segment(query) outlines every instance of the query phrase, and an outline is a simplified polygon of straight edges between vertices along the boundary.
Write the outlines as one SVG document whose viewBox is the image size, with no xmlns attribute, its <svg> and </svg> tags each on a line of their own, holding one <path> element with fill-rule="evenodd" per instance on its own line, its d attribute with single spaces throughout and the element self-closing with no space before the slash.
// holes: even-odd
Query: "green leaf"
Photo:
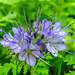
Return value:
<svg viewBox="0 0 75 75">
<path fill-rule="evenodd" d="M 17 66 L 15 65 L 13 65 L 12 71 L 13 75 L 17 75 Z"/>
<path fill-rule="evenodd" d="M 28 64 L 24 65 L 23 70 L 23 74 L 25 75 L 26 74 L 28 69 L 28 65 L 26 65 Z"/>
<path fill-rule="evenodd" d="M 0 0 L 0 2 L 4 2 L 3 3 L 12 5 L 12 4 L 20 2 L 22 0 Z"/>
<path fill-rule="evenodd" d="M 23 65 L 18 65 L 17 72 L 20 73 Z"/>
<path fill-rule="evenodd" d="M 75 3 L 65 3 L 64 6 L 64 8 L 71 7 L 75 7 Z"/>
<path fill-rule="evenodd" d="M 65 56 L 63 60 L 65 61 L 63 62 L 67 62 L 67 65 L 70 65 L 75 64 L 75 56 L 73 55 L 68 54 L 67 56 L 66 54 L 66 58 Z"/>
<path fill-rule="evenodd" d="M 65 73 L 64 75 L 75 75 L 75 71 L 69 71 L 69 73 Z"/>
<path fill-rule="evenodd" d="M 10 11 L 8 15 L 1 18 L 0 21 L 7 21 L 12 22 L 8 19 L 16 18 L 17 14 L 17 12 L 13 12 L 12 14 Z"/>
</svg>

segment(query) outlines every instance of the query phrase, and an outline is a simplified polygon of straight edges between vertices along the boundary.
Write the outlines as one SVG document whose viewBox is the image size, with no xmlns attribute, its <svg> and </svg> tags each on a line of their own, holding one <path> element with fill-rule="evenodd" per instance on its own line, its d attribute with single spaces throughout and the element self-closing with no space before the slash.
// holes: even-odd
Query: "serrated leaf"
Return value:
<svg viewBox="0 0 75 75">
<path fill-rule="evenodd" d="M 24 65 L 23 70 L 23 74 L 26 74 L 28 69 L 28 65 Z"/>
<path fill-rule="evenodd" d="M 63 59 L 65 63 L 66 61 L 67 63 L 67 65 L 71 65 L 75 64 L 75 56 L 73 55 L 67 54 L 69 55 L 65 55 L 67 56 Z"/>
<path fill-rule="evenodd" d="M 75 75 L 75 71 L 69 71 L 69 73 L 65 73 L 64 75 Z"/>
</svg>

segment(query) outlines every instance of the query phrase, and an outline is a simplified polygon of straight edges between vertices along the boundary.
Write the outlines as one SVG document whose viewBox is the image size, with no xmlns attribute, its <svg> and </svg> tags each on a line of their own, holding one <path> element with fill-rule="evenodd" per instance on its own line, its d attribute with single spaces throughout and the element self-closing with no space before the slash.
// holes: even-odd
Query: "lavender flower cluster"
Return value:
<svg viewBox="0 0 75 75">
<path fill-rule="evenodd" d="M 64 36 L 66 36 L 67 32 L 63 30 L 65 29 L 61 29 L 62 23 L 63 22 L 55 22 L 55 24 L 53 24 L 53 22 L 46 20 L 48 19 L 43 19 L 41 23 L 41 20 L 40 22 L 38 21 L 34 21 L 33 26 L 33 28 L 29 27 L 31 26 L 27 27 L 27 29 L 25 32 L 24 28 L 19 25 L 18 27 L 12 27 L 12 30 L 14 33 L 13 37 L 10 33 L 6 33 L 3 29 L 0 29 L 1 32 L 2 30 L 5 34 L 3 36 L 4 39 L 1 39 L 0 42 L 4 47 L 8 46 L 13 50 L 15 54 L 19 53 L 19 57 L 18 55 L 19 60 L 24 61 L 25 59 L 27 63 L 31 66 L 35 65 L 36 61 L 36 58 L 39 58 L 41 55 L 42 57 L 46 55 L 43 54 L 43 52 L 48 51 L 54 56 L 57 57 L 58 55 L 58 50 L 60 51 L 66 49 L 66 45 L 63 43 L 67 40 L 64 39 Z"/>
</svg>

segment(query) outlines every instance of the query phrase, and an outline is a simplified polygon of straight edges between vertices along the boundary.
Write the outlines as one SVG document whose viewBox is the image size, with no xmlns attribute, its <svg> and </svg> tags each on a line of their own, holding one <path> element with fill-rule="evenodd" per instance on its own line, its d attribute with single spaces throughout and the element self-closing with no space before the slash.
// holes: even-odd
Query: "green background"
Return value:
<svg viewBox="0 0 75 75">
<path fill-rule="evenodd" d="M 13 35 L 11 27 L 13 27 L 13 25 L 12 23 L 16 24 L 14 23 L 16 23 L 14 19 L 16 19 L 25 30 L 27 25 L 26 24 L 25 19 L 26 17 L 27 21 L 29 21 L 29 17 L 32 24 L 33 24 L 33 23 L 36 19 L 36 15 L 39 9 L 41 10 L 42 19 L 46 19 L 55 11 L 57 11 L 57 13 L 55 17 L 55 20 L 63 22 L 62 24 L 62 28 L 64 28 L 66 26 L 75 19 L 75 1 L 73 0 L 0 0 L 0 27 L 2 27 L 6 32 L 10 32 Z M 35 66 L 31 67 L 31 70 L 30 68 L 25 61 L 22 62 L 17 59 L 17 57 L 15 57 L 16 61 L 15 59 L 14 61 L 14 53 L 8 50 L 9 47 L 3 47 L 0 43 L 0 75 L 31 75 L 29 74 L 34 75 L 75 75 L 75 55 L 67 53 L 64 51 L 59 52 L 59 56 L 57 57 L 55 57 L 50 54 L 47 55 L 49 56 L 43 57 L 42 57 L 45 61 L 49 63 L 52 66 L 48 66 L 48 65 L 43 63 L 39 60 L 37 60 L 37 62 Z M 75 40 L 75 24 L 72 24 L 72 25 L 65 30 L 69 32 L 69 33 L 70 34 L 65 37 L 66 40 Z M 75 41 L 67 41 L 66 44 L 67 44 L 67 48 L 66 50 L 75 54 Z M 3 38 L 3 34 L 5 33 L 1 32 L 0 33 L 0 38 Z M 7 24 L 11 25 L 11 26 L 10 28 Z M 24 16 L 24 12 L 25 10 L 25 14 Z M 74 23 L 75 23 L 75 21 L 73 22 Z"/>
</svg>

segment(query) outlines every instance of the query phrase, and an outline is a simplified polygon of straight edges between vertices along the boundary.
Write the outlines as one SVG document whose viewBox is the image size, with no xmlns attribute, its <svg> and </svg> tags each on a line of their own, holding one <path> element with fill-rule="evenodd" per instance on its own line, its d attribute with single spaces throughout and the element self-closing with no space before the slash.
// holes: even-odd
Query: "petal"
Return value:
<svg viewBox="0 0 75 75">
<path fill-rule="evenodd" d="M 26 61 L 30 66 L 34 66 L 36 62 L 36 59 L 33 55 L 29 54 L 29 55 L 26 60 Z"/>
<path fill-rule="evenodd" d="M 51 52 L 52 55 L 56 57 L 58 56 L 58 51 L 51 45 L 49 44 L 51 43 L 47 43 L 46 46 L 49 52 Z"/>
<path fill-rule="evenodd" d="M 32 44 L 30 44 L 29 47 L 29 49 L 35 50 L 37 48 Z"/>
<path fill-rule="evenodd" d="M 56 32 L 60 31 L 62 23 L 60 22 L 56 22 L 54 25 L 53 31 Z"/>
<path fill-rule="evenodd" d="M 0 42 L 4 47 L 9 46 L 9 43 L 4 40 L 1 40 Z"/>
<path fill-rule="evenodd" d="M 60 44 L 63 40 L 63 37 L 62 37 L 55 35 L 52 37 L 51 37 L 49 41 L 52 43 L 56 43 L 60 42 Z"/>
<path fill-rule="evenodd" d="M 9 42 L 10 41 L 12 41 L 12 37 L 10 33 L 8 34 L 4 34 L 3 37 L 5 40 Z"/>
<path fill-rule="evenodd" d="M 28 50 L 28 44 L 27 46 L 25 42 L 21 47 L 21 51 Z"/>
<path fill-rule="evenodd" d="M 19 45 L 15 42 L 10 42 L 9 45 L 11 49 L 17 48 Z"/>
<path fill-rule="evenodd" d="M 66 36 L 67 32 L 68 31 L 61 31 L 58 33 L 62 36 Z"/>
<path fill-rule="evenodd" d="M 41 54 L 42 55 L 39 50 L 36 50 L 32 51 L 32 54 L 36 57 L 38 58 Z"/>
<path fill-rule="evenodd" d="M 16 53 L 19 53 L 21 51 L 21 47 L 18 47 L 14 49 L 15 54 Z"/>
<path fill-rule="evenodd" d="M 25 52 L 21 52 L 19 55 L 19 60 L 23 61 L 27 58 L 27 54 Z"/>
<path fill-rule="evenodd" d="M 14 34 L 18 33 L 18 29 L 13 27 L 12 28 L 12 29 L 14 33 Z"/>
<path fill-rule="evenodd" d="M 66 47 L 66 44 L 54 44 L 54 47 L 58 50 L 62 50 L 66 49 L 67 45 Z"/>
</svg>

